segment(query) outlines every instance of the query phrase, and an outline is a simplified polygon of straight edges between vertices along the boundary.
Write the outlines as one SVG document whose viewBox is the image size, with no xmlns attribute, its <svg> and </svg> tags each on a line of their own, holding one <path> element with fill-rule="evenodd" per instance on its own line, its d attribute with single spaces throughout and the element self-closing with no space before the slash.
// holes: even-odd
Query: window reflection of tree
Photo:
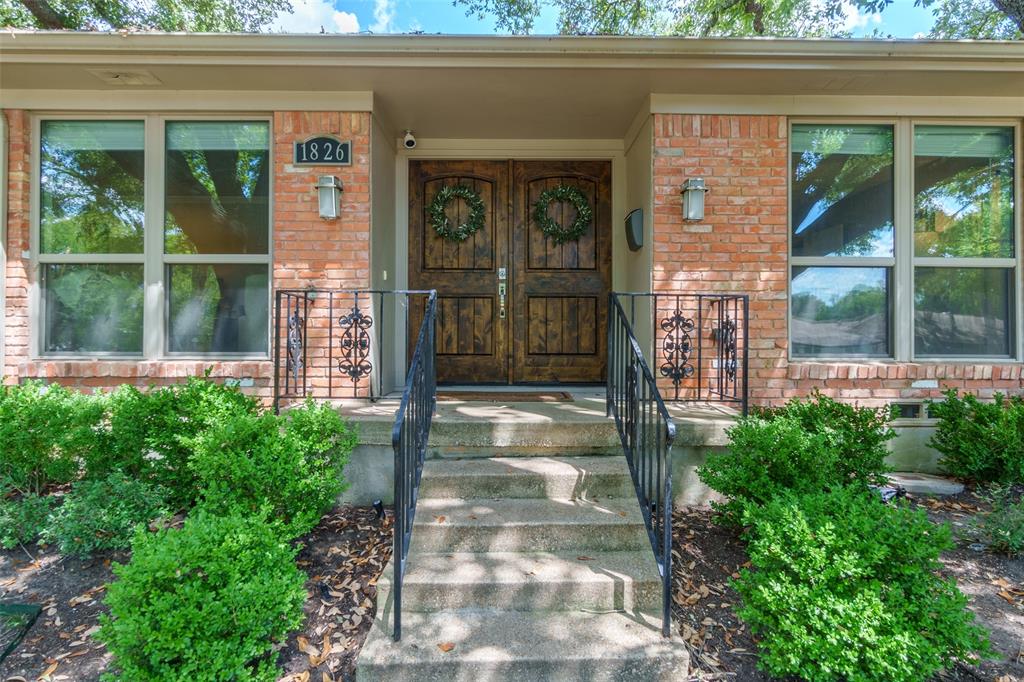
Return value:
<svg viewBox="0 0 1024 682">
<path fill-rule="evenodd" d="M 143 188 L 142 184 L 144 160 L 141 150 L 71 150 L 47 143 L 44 136 L 42 148 L 42 182 L 41 195 L 43 251 L 49 253 L 138 253 L 142 251 L 143 237 Z"/>
<path fill-rule="evenodd" d="M 269 155 L 265 146 L 249 145 L 242 138 L 237 149 L 166 150 L 165 157 L 165 252 L 175 254 L 268 254 L 269 245 Z M 46 246 L 57 252 L 128 253 L 142 252 L 144 155 L 139 150 L 70 150 L 43 143 L 42 155 L 44 159 L 43 233 Z M 213 319 L 199 330 L 210 350 L 232 350 L 238 346 L 239 318 L 246 314 L 244 303 L 246 279 L 252 275 L 253 266 L 221 263 L 187 268 L 186 283 L 176 282 L 174 295 L 186 298 L 206 296 Z M 239 137 L 266 138 L 266 126 L 252 126 Z M 212 291 L 206 278 L 210 269 L 216 279 L 216 292 Z"/>
<path fill-rule="evenodd" d="M 265 129 L 254 126 L 240 128 L 237 149 L 202 149 L 198 143 L 191 144 L 192 149 L 168 149 L 166 153 L 165 176 L 165 248 L 168 253 L 220 254 L 267 254 L 269 249 L 269 158 L 267 150 L 256 147 L 246 137 L 265 136 Z M 252 265 L 219 263 L 204 267 L 180 268 L 176 277 L 186 278 L 175 282 L 172 294 L 182 300 L 198 296 L 209 302 L 213 323 L 198 331 L 200 338 L 194 345 L 215 350 L 236 350 L 240 343 L 240 319 L 246 316 L 245 302 L 246 284 L 253 271 Z M 216 280 L 216 297 L 211 301 L 208 275 L 211 269 Z"/>
<path fill-rule="evenodd" d="M 795 255 L 826 255 L 847 256 L 872 255 L 873 244 L 879 232 L 891 231 L 893 216 L 893 157 L 891 128 L 877 128 L 875 146 L 885 151 L 874 153 L 843 153 L 844 144 L 854 134 L 865 136 L 867 132 L 857 132 L 852 128 L 824 127 L 813 130 L 811 142 L 812 149 L 793 153 L 792 204 L 792 225 L 799 226 L 812 221 L 793 237 Z M 823 251 L 817 244 L 836 245 Z M 888 246 L 891 252 L 891 236 Z"/>
<path fill-rule="evenodd" d="M 829 149 L 841 149 L 846 130 L 826 129 L 818 137 L 815 151 L 795 152 L 792 194 L 793 225 L 801 225 L 818 209 L 821 213 L 798 235 L 794 233 L 794 252 L 799 253 L 802 242 L 812 243 L 834 232 L 842 234 L 843 251 L 832 255 L 865 255 L 873 231 L 892 222 L 893 206 L 893 151 L 876 154 L 856 154 L 832 153 Z M 942 238 L 943 255 L 960 256 L 1013 255 L 1007 240 L 1012 232 L 1012 145 L 1008 141 L 1005 153 L 993 158 L 951 155 L 915 158 L 915 192 L 926 204 L 917 212 L 917 232 L 924 232 L 947 202 L 952 201 L 963 208 L 951 232 Z"/>
<path fill-rule="evenodd" d="M 1013 257 L 1013 161 L 1012 146 L 1007 146 L 1005 153 L 993 158 L 957 157 L 957 164 L 948 164 L 949 157 L 915 157 L 915 177 L 918 183 L 915 212 L 915 251 L 917 256 L 980 257 Z"/>
<path fill-rule="evenodd" d="M 821 354 L 856 353 L 868 355 L 889 355 L 888 340 L 888 297 L 886 288 L 882 285 L 857 284 L 835 299 L 828 301 L 813 293 L 797 293 L 793 295 L 792 302 L 794 314 L 794 337 L 797 352 Z"/>
</svg>

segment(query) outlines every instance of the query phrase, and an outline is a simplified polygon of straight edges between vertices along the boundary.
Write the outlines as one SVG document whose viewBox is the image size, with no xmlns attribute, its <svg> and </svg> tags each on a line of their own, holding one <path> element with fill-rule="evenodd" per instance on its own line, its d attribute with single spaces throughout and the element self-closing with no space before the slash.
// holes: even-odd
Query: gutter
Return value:
<svg viewBox="0 0 1024 682">
<path fill-rule="evenodd" d="M 232 63 L 303 64 L 319 63 L 392 66 L 431 66 L 435 60 L 462 62 L 461 66 L 534 65 L 541 59 L 553 66 L 584 65 L 638 68 L 691 66 L 690 62 L 731 62 L 734 67 L 747 62 L 792 62 L 807 67 L 809 63 L 843 61 L 885 62 L 891 68 L 908 61 L 934 68 L 943 62 L 963 68 L 984 66 L 987 70 L 1024 70 L 1024 41 L 948 41 L 739 38 L 719 39 L 668 37 L 645 37 L 641 38 L 596 36 L 564 37 L 329 34 L 238 34 L 8 31 L 0 34 L 0 63 L 38 63 L 124 60 L 130 56 L 140 62 L 225 64 Z"/>
</svg>

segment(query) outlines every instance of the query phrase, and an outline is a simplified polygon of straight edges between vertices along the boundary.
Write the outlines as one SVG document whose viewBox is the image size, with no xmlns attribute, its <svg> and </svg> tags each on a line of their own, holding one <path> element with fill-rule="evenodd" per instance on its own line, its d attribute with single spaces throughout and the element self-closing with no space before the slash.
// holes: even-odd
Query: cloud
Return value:
<svg viewBox="0 0 1024 682">
<path fill-rule="evenodd" d="M 289 33 L 320 33 L 322 28 L 325 32 L 356 33 L 360 31 L 358 17 L 353 13 L 336 10 L 334 6 L 330 0 L 293 0 L 292 5 L 293 13 L 280 12 L 270 30 Z"/>
<path fill-rule="evenodd" d="M 848 31 L 854 31 L 858 29 L 866 29 L 869 24 L 881 24 L 882 18 L 880 13 L 862 13 L 858 7 L 851 2 L 843 2 L 842 6 L 844 17 L 843 30 Z"/>
<path fill-rule="evenodd" d="M 370 25 L 369 30 L 375 33 L 389 33 L 394 31 L 393 22 L 395 15 L 395 0 L 375 0 L 374 5 L 374 23 Z"/>
</svg>

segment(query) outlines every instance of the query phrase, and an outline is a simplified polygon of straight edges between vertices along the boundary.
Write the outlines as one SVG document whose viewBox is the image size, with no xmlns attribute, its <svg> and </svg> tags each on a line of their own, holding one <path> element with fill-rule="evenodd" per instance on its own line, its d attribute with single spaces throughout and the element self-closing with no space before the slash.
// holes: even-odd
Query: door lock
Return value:
<svg viewBox="0 0 1024 682">
<path fill-rule="evenodd" d="M 506 306 L 507 286 L 505 282 L 501 281 L 498 285 L 499 309 L 499 319 L 506 319 Z"/>
</svg>

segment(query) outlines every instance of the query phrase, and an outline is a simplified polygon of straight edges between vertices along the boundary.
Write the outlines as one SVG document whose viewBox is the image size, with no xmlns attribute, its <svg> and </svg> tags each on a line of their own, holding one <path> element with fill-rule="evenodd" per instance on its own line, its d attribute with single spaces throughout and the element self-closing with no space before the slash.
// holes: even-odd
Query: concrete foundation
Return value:
<svg viewBox="0 0 1024 682">
<path fill-rule="evenodd" d="M 613 424 L 605 415 L 604 397 L 594 395 L 564 402 L 493 402 L 440 401 L 433 422 L 428 458 L 540 457 L 555 450 L 562 456 L 606 455 L 621 456 L 621 446 Z M 350 484 L 340 501 L 364 506 L 380 498 L 387 504 L 393 500 L 393 455 L 391 432 L 398 401 L 386 399 L 371 404 L 366 401 L 340 401 L 337 408 L 359 428 L 360 442 L 344 472 Z M 673 490 L 676 505 L 706 504 L 717 496 L 703 484 L 695 473 L 710 452 L 726 450 L 729 430 L 738 413 L 731 408 L 713 405 L 669 404 L 669 409 L 678 429 L 673 451 Z M 941 474 L 940 455 L 926 444 L 936 428 L 931 420 L 903 420 L 893 425 L 898 436 L 888 444 L 892 453 L 887 461 L 896 471 L 927 474 Z"/>
</svg>

